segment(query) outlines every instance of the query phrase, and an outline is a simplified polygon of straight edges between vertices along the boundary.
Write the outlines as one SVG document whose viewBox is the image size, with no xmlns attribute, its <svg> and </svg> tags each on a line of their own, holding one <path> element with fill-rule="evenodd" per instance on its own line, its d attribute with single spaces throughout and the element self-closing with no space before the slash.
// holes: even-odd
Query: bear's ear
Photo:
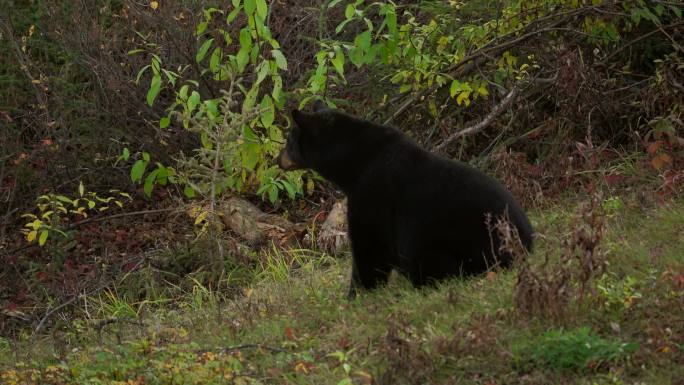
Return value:
<svg viewBox="0 0 684 385">
<path fill-rule="evenodd" d="M 309 114 L 300 111 L 296 109 L 295 109 L 293 110 L 292 111 L 292 115 L 293 119 L 298 126 L 301 127 L 308 127 L 313 117 Z"/>
<path fill-rule="evenodd" d="M 322 100 L 318 99 L 314 102 L 313 106 L 313 110 L 314 112 L 318 112 L 326 110 L 330 109 L 329 108 L 325 102 Z"/>
</svg>

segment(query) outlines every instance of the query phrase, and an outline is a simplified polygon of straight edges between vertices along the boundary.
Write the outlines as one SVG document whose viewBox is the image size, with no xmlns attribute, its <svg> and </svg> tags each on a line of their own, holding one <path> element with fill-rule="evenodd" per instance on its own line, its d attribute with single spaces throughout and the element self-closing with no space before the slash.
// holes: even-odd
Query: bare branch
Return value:
<svg viewBox="0 0 684 385">
<path fill-rule="evenodd" d="M 433 148 L 433 152 L 443 152 L 450 143 L 463 136 L 472 134 L 480 131 L 490 125 L 493 120 L 509 107 L 519 93 L 520 85 L 516 84 L 502 100 L 499 104 L 495 106 L 489 114 L 480 122 L 452 134 L 441 143 Z"/>
<path fill-rule="evenodd" d="M 118 218 L 131 216 L 160 213 L 169 212 L 176 210 L 175 208 L 170 208 L 166 209 L 162 209 L 146 210 L 130 212 L 121 213 L 108 216 L 100 217 L 94 217 L 88 218 L 71 224 L 66 228 L 71 229 L 87 223 L 104 221 L 113 219 Z"/>
<path fill-rule="evenodd" d="M 578 16 L 588 12 L 595 11 L 596 7 L 585 7 L 566 12 L 552 15 L 536 21 L 525 27 L 522 31 L 518 30 L 509 33 L 493 40 L 479 49 L 471 53 L 449 68 L 446 72 L 455 77 L 465 74 L 476 68 L 479 63 L 489 57 L 500 53 L 533 38 L 538 37 L 545 33 L 558 30 L 560 26 Z M 415 94 L 397 109 L 383 124 L 389 124 L 417 101 L 430 94 L 438 90 L 441 87 L 436 84 L 431 87 L 423 90 Z M 543 27 L 537 28 L 542 20 L 546 21 L 547 19 L 561 17 Z M 504 38 L 512 38 L 511 40 L 505 41 L 495 45 L 490 45 L 496 41 L 500 41 Z M 526 32 L 516 37 L 515 33 Z"/>
</svg>

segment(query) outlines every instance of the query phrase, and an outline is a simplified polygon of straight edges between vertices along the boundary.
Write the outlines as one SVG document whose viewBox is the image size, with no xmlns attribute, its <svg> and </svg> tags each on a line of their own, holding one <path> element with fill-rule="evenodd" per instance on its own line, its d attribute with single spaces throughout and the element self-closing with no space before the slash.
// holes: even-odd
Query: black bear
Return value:
<svg viewBox="0 0 684 385">
<path fill-rule="evenodd" d="M 516 229 L 523 246 L 531 250 L 533 230 L 525 213 L 507 189 L 494 179 L 466 164 L 437 156 L 423 149 L 397 129 L 363 120 L 330 108 L 318 100 L 312 114 L 293 110 L 292 115 L 294 122 L 285 147 L 278 157 L 279 166 L 283 169 L 311 168 L 340 187 L 348 198 L 348 225 L 352 249 L 353 263 L 349 297 L 354 298 L 358 287 L 370 289 L 386 282 L 392 268 L 406 275 L 415 286 L 421 286 L 432 281 L 454 276 L 467 276 L 484 272 L 496 265 L 510 267 L 514 257 L 499 249 L 499 234 L 491 229 L 488 219 L 505 216 Z"/>
</svg>

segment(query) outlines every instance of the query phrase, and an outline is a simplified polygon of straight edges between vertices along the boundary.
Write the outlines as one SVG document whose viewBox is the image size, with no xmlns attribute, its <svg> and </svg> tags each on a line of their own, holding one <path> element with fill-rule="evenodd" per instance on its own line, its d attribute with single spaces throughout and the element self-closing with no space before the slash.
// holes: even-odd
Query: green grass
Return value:
<svg viewBox="0 0 684 385">
<path fill-rule="evenodd" d="M 350 264 L 349 258 L 335 259 L 309 250 L 296 250 L 286 257 L 275 251 L 264 257 L 253 284 L 236 294 L 234 290 L 212 290 L 191 279 L 174 298 L 134 301 L 114 290 L 87 299 L 89 315 L 67 323 L 45 335 L 0 339 L 0 370 L 3 384 L 161 384 L 220 383 L 253 384 L 289 383 L 312 384 L 411 384 L 416 383 L 503 384 L 514 383 L 537 384 L 564 383 L 593 384 L 670 384 L 684 377 L 684 321 L 682 281 L 684 272 L 684 204 L 681 200 L 645 210 L 628 199 L 606 202 L 608 214 L 603 248 L 608 254 L 609 269 L 599 278 L 596 292 L 581 306 L 571 306 L 563 320 L 523 317 L 515 308 L 516 271 L 502 272 L 481 278 L 445 282 L 438 287 L 415 291 L 402 277 L 394 277 L 388 286 L 362 295 L 352 303 L 345 300 Z M 573 228 L 573 204 L 533 212 L 533 219 L 543 236 L 531 258 L 539 261 L 544 254 L 558 255 L 559 239 L 567 236 Z"/>
</svg>

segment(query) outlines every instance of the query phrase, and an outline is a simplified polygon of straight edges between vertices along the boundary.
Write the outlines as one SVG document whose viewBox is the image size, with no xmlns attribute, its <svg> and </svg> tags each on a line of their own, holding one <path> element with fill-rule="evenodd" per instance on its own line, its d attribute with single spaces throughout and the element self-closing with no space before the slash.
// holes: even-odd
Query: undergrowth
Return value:
<svg viewBox="0 0 684 385">
<path fill-rule="evenodd" d="M 249 286 L 239 289 L 229 286 L 207 287 L 188 276 L 187 282 L 154 298 L 132 298 L 122 286 L 82 298 L 81 316 L 71 322 L 57 322 L 49 333 L 25 331 L 14 338 L 0 338 L 1 376 L 6 384 L 158 384 L 203 383 L 399 384 L 432 383 L 499 384 L 597 383 L 626 384 L 630 383 L 667 384 L 682 378 L 684 279 L 684 202 L 679 200 L 657 208 L 643 209 L 637 200 L 615 197 L 603 200 L 605 226 L 600 248 L 605 255 L 605 270 L 593 278 L 595 290 L 587 290 L 582 306 L 567 306 L 560 318 L 537 312 L 533 317 L 518 301 L 516 290 L 522 270 L 501 271 L 470 280 L 451 280 L 433 288 L 413 289 L 408 281 L 396 275 L 386 287 L 366 293 L 350 303 L 343 298 L 348 279 L 349 258 L 338 259 L 310 250 L 266 251 Z M 531 215 L 540 233 L 535 252 L 528 258 L 533 269 L 547 255 L 563 255 L 562 241 L 578 230 L 579 205 L 568 204 Z M 578 280 L 567 283 L 577 291 Z"/>
</svg>

